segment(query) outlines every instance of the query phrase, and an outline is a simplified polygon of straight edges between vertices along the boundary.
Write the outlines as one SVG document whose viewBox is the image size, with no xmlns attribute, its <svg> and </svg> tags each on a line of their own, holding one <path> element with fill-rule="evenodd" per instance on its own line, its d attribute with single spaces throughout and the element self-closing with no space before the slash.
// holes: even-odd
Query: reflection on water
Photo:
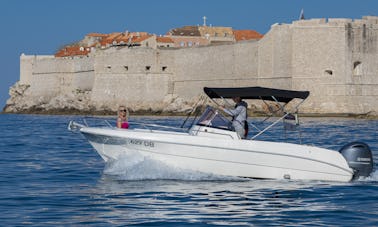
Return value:
<svg viewBox="0 0 378 227">
<path fill-rule="evenodd" d="M 372 199 L 376 201 L 378 195 L 372 198 L 368 194 L 370 190 L 376 190 L 376 187 L 369 184 L 351 183 L 298 182 L 261 180 L 226 180 L 194 181 L 190 182 L 179 180 L 152 180 L 140 181 L 120 180 L 108 175 L 103 175 L 94 190 L 90 192 L 99 206 L 109 208 L 102 212 L 100 219 L 104 216 L 110 217 L 114 216 L 124 217 L 128 224 L 139 224 L 152 222 L 161 223 L 173 222 L 178 223 L 197 223 L 235 225 L 243 225 L 249 223 L 260 225 L 265 225 L 267 220 L 273 226 L 304 224 L 325 224 L 338 225 L 340 220 L 334 218 L 334 215 L 345 217 L 350 225 L 357 224 L 358 216 L 367 215 L 371 212 L 363 207 L 376 205 L 368 200 Z M 365 201 L 364 205 L 356 201 L 353 207 L 348 206 L 353 199 Z M 356 186 L 363 194 L 355 198 L 355 190 Z M 373 216 L 371 220 L 373 224 L 377 219 Z M 353 210 L 363 208 L 357 213 Z"/>
</svg>

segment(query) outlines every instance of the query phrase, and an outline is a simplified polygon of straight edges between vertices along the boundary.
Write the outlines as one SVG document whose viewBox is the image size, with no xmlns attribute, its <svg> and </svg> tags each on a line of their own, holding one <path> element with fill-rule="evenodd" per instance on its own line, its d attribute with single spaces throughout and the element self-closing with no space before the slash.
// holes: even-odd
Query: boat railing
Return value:
<svg viewBox="0 0 378 227">
<path fill-rule="evenodd" d="M 298 111 L 298 107 L 305 101 L 303 100 L 300 102 L 294 107 L 293 106 L 294 111 L 288 111 L 285 109 L 286 103 L 285 105 L 281 105 L 276 99 L 276 98 L 272 96 L 272 97 L 280 107 L 279 110 L 283 112 L 284 114 L 272 123 L 263 129 L 261 131 L 259 128 L 252 124 L 249 125 L 251 125 L 258 130 L 258 133 L 251 137 L 250 140 L 254 140 L 255 139 L 266 132 L 267 131 L 281 121 L 284 121 L 284 125 L 285 130 L 286 130 L 285 126 L 288 126 L 289 124 L 285 122 L 285 120 L 292 118 L 294 118 L 295 122 L 294 128 L 295 127 L 299 126 L 299 123 L 297 115 Z M 273 112 L 272 114 L 263 120 L 262 122 L 266 122 L 265 121 L 273 116 Z M 299 135 L 300 143 L 302 143 L 301 134 L 300 132 Z"/>
<path fill-rule="evenodd" d="M 231 135 L 227 133 L 223 133 L 210 131 L 206 131 L 207 134 L 211 134 L 218 135 L 227 136 L 231 138 L 232 139 L 233 139 L 235 138 Z M 191 130 L 193 136 L 194 135 L 198 135 L 199 132 L 204 132 L 201 129 L 201 127 L 207 127 L 209 126 L 197 125 L 199 127 L 193 130 Z"/>
<path fill-rule="evenodd" d="M 114 127 L 116 127 L 110 123 L 109 122 L 108 120 L 103 120 L 103 121 L 106 125 L 106 126 L 111 128 Z M 89 127 L 89 125 L 86 118 L 83 118 L 83 121 L 86 126 Z"/>
<path fill-rule="evenodd" d="M 82 122 L 81 126 L 82 125 L 86 127 L 107 127 L 112 128 L 116 127 L 116 125 L 115 123 L 111 123 L 110 121 L 114 121 L 113 119 L 111 120 L 105 118 L 107 117 L 84 116 L 86 117 L 84 117 L 77 121 L 74 121 L 78 124 L 81 124 L 77 122 Z"/>
<path fill-rule="evenodd" d="M 167 129 L 171 129 L 179 131 L 187 131 L 187 129 L 179 127 L 168 126 L 156 124 L 143 123 L 139 122 L 130 122 L 131 125 L 139 125 L 143 127 L 143 128 L 152 132 L 155 130 L 153 128 Z"/>
<path fill-rule="evenodd" d="M 112 128 L 116 128 L 116 123 L 114 119 L 106 119 L 99 117 L 98 117 L 87 116 L 82 118 L 78 121 L 72 121 L 71 126 L 69 126 L 73 129 L 85 127 L 101 127 Z M 131 126 L 140 126 L 137 128 L 144 129 L 145 129 L 152 132 L 158 130 L 170 129 L 175 131 L 180 132 L 188 131 L 188 129 L 179 127 L 170 126 L 155 124 L 140 122 L 130 121 L 129 123 L 132 129 L 133 127 Z"/>
<path fill-rule="evenodd" d="M 256 138 L 267 131 L 268 130 L 274 126 L 282 120 L 289 115 L 291 114 L 289 113 L 284 114 L 282 117 L 279 118 L 271 124 L 263 129 L 264 130 L 261 130 L 255 135 L 250 138 L 250 140 L 252 140 Z"/>
</svg>

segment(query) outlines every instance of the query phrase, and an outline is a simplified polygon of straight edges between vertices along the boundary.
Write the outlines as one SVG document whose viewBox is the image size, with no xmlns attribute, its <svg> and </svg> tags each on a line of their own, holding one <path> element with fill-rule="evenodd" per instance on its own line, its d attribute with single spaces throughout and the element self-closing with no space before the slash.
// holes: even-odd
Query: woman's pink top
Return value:
<svg viewBox="0 0 378 227">
<path fill-rule="evenodd" d="M 129 123 L 127 122 L 122 122 L 121 124 L 121 128 L 126 129 L 130 128 L 129 127 Z"/>
</svg>

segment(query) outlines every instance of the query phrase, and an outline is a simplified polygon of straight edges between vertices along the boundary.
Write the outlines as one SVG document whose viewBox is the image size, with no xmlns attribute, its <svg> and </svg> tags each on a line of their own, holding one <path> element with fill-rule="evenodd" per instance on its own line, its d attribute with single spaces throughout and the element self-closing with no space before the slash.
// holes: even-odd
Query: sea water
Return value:
<svg viewBox="0 0 378 227">
<path fill-rule="evenodd" d="M 47 116 L 2 114 L 0 120 L 0 226 L 178 226 L 374 226 L 378 226 L 378 171 L 375 170 L 370 178 L 347 183 L 312 181 L 265 180 L 242 179 L 188 171 L 171 167 L 147 158 L 136 155 L 123 158 L 116 162 L 105 165 L 103 161 L 81 134 L 68 131 L 66 126 L 70 120 L 81 120 L 81 116 Z M 347 143 L 354 141 L 367 142 L 373 151 L 376 169 L 378 161 L 378 120 L 368 120 L 333 118 L 304 118 L 298 131 L 284 131 L 280 125 L 267 132 L 261 139 L 309 144 L 337 150 Z M 132 117 L 131 122 L 161 124 L 180 127 L 184 117 Z M 260 119 L 249 119 L 259 127 L 264 126 Z M 112 124 L 115 118 L 103 118 L 95 120 L 106 120 Z"/>
</svg>

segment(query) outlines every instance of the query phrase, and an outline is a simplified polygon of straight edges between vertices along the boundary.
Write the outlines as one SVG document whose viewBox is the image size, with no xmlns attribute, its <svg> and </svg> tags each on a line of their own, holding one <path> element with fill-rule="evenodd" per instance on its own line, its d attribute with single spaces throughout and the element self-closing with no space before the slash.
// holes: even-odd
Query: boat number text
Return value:
<svg viewBox="0 0 378 227">
<path fill-rule="evenodd" d="M 144 140 L 130 139 L 129 142 L 129 144 L 138 145 L 143 145 L 147 147 L 154 147 L 154 142 L 150 141 Z"/>
</svg>

